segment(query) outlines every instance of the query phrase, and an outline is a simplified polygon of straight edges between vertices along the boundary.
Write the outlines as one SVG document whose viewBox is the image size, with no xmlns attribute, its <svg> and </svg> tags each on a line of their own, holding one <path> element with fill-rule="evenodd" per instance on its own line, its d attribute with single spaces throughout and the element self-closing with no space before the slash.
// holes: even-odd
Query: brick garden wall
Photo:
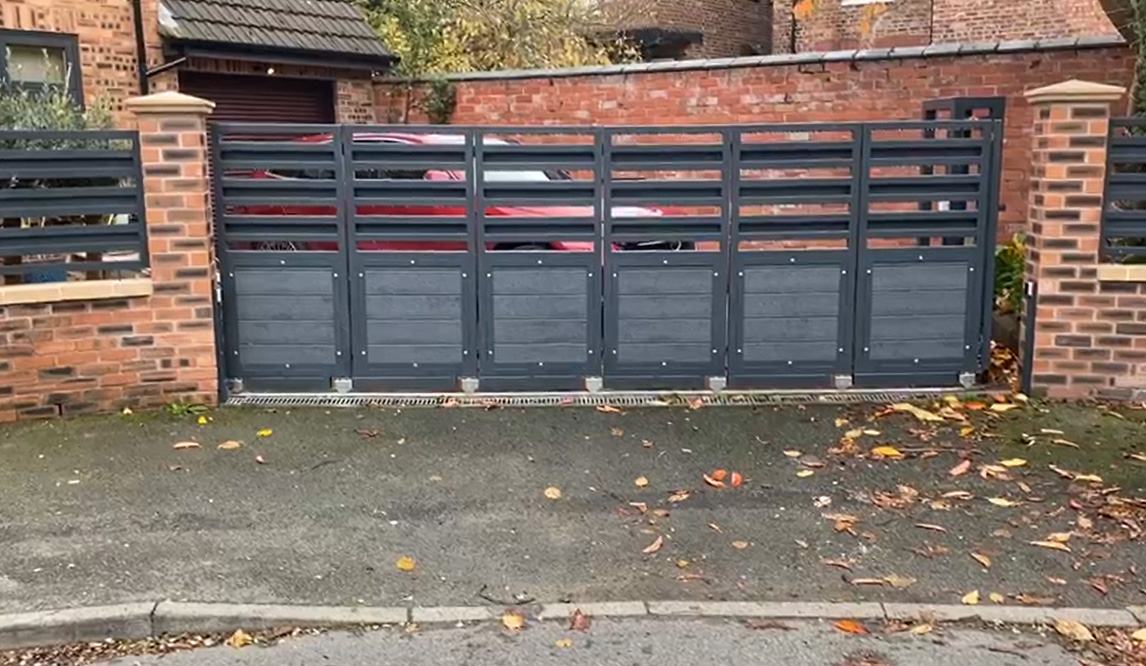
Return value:
<svg viewBox="0 0 1146 666">
<path fill-rule="evenodd" d="M 714 68 L 699 60 L 693 70 L 608 73 L 571 76 L 532 76 L 522 73 L 501 78 L 481 77 L 457 80 L 458 104 L 453 121 L 458 124 L 524 125 L 531 124 L 612 125 L 826 122 L 919 119 L 924 100 L 950 96 L 1005 96 L 1008 100 L 1000 236 L 1006 238 L 1025 227 L 1030 162 L 1032 114 L 1022 92 L 1075 77 L 1118 84 L 1131 79 L 1132 54 L 1122 46 L 933 57 L 893 57 L 880 60 L 785 64 L 784 57 L 742 60 L 745 66 Z M 379 122 L 402 121 L 408 87 L 400 82 L 377 86 Z M 410 121 L 425 122 L 415 111 Z"/>
<path fill-rule="evenodd" d="M 212 290 L 212 248 L 209 240 L 204 115 L 160 109 L 138 109 L 151 276 L 132 280 L 104 280 L 0 288 L 0 422 L 163 405 L 180 400 L 208 404 L 216 400 L 217 378 Z M 11 304 L 21 299 L 40 302 Z M 66 301 L 57 292 L 67 292 Z"/>
<path fill-rule="evenodd" d="M 1116 36 L 1117 32 L 1102 10 L 1098 0 L 897 0 L 875 19 L 866 33 L 861 30 L 862 17 L 867 9 L 866 5 L 843 5 L 840 0 L 822 0 L 814 15 L 796 25 L 796 52 L 860 48 L 878 48 L 995 40 L 1046 39 L 1073 37 Z M 773 53 L 791 53 L 792 0 L 774 0 L 772 21 Z"/>
</svg>

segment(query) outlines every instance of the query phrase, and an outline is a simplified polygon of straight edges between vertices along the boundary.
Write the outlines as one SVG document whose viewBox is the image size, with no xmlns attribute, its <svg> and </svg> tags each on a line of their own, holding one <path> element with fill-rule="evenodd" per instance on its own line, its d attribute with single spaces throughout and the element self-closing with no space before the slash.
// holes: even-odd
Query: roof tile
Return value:
<svg viewBox="0 0 1146 666">
<path fill-rule="evenodd" d="M 367 23 L 359 9 L 345 0 L 161 0 L 174 21 L 174 25 L 160 25 L 164 37 L 175 40 L 224 44 L 233 46 L 282 48 L 294 50 L 387 58 L 392 56 Z"/>
</svg>

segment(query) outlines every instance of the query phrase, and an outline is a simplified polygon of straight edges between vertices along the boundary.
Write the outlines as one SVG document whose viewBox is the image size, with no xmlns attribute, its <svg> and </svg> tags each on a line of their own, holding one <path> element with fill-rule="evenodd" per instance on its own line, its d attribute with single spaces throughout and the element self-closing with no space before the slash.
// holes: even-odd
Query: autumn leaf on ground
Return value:
<svg viewBox="0 0 1146 666">
<path fill-rule="evenodd" d="M 1004 413 L 1009 411 L 1020 407 L 1020 405 L 1014 404 L 1002 403 L 998 403 L 990 406 L 990 411 L 997 413 Z"/>
<path fill-rule="evenodd" d="M 978 605 L 980 601 L 980 594 L 978 590 L 974 590 L 964 595 L 961 599 L 961 603 L 965 605 Z"/>
<path fill-rule="evenodd" d="M 572 647 L 572 641 L 568 638 L 559 638 L 554 642 L 555 647 L 564 649 Z"/>
<path fill-rule="evenodd" d="M 743 479 L 742 475 L 738 472 L 733 471 L 730 476 L 730 485 L 733 487 L 738 487 L 743 484 Z"/>
<path fill-rule="evenodd" d="M 802 456 L 802 452 L 795 450 L 785 450 L 783 453 L 786 457 L 791 458 L 798 458 Z"/>
<path fill-rule="evenodd" d="M 241 442 L 233 440 L 229 440 L 219 444 L 217 448 L 220 450 L 235 450 L 241 448 Z"/>
<path fill-rule="evenodd" d="M 657 552 L 663 547 L 664 541 L 663 536 L 658 536 L 651 544 L 642 550 L 642 553 L 647 554 L 652 554 Z"/>
<path fill-rule="evenodd" d="M 1056 631 L 1063 636 L 1079 642 L 1093 642 L 1095 638 L 1091 631 L 1084 625 L 1076 621 L 1065 619 L 1057 619 L 1054 626 Z"/>
<path fill-rule="evenodd" d="M 208 417 L 204 415 L 200 415 L 197 420 L 198 425 L 207 425 L 210 421 L 209 417 Z"/>
<path fill-rule="evenodd" d="M 1055 532 L 1057 533 L 1051 533 L 1045 540 L 1050 541 L 1064 543 L 1068 542 L 1071 538 L 1072 534 L 1068 532 Z"/>
<path fill-rule="evenodd" d="M 814 471 L 810 469 L 806 469 L 796 472 L 796 476 L 800 478 L 806 478 L 812 476 L 814 473 Z"/>
<path fill-rule="evenodd" d="M 1072 552 L 1068 545 L 1055 541 L 1031 541 L 1030 544 L 1044 548 L 1058 550 L 1066 552 Z"/>
<path fill-rule="evenodd" d="M 256 436 L 262 438 L 269 437 L 273 435 L 273 429 L 264 429 L 257 431 Z"/>
<path fill-rule="evenodd" d="M 821 559 L 821 564 L 843 569 L 851 572 L 852 568 L 848 561 L 840 559 Z"/>
<path fill-rule="evenodd" d="M 549 487 L 544 490 L 544 496 L 551 500 L 559 500 L 562 496 L 562 492 L 559 488 L 555 487 Z"/>
<path fill-rule="evenodd" d="M 244 631 L 240 629 L 238 629 L 225 640 L 225 645 L 236 649 L 245 647 L 254 644 L 254 639 Z"/>
<path fill-rule="evenodd" d="M 400 571 L 411 572 L 416 568 L 416 559 L 406 556 L 402 556 L 396 562 L 396 566 Z"/>
<path fill-rule="evenodd" d="M 1057 438 L 1051 440 L 1052 444 L 1074 448 L 1078 449 L 1080 446 L 1073 442 L 1065 439 Z"/>
<path fill-rule="evenodd" d="M 646 477 L 642 476 L 634 480 L 634 485 L 639 488 L 643 488 L 649 486 L 649 481 Z"/>
<path fill-rule="evenodd" d="M 1131 634 L 1132 639 L 1139 642 L 1146 643 L 1146 628 L 1138 630 Z"/>
<path fill-rule="evenodd" d="M 871 454 L 880 458 L 902 458 L 903 454 L 897 448 L 890 446 L 880 446 L 872 449 Z"/>
<path fill-rule="evenodd" d="M 723 482 L 727 478 L 728 474 L 727 470 L 722 469 L 718 469 L 713 471 L 710 475 L 714 480 Z"/>
<path fill-rule="evenodd" d="M 731 542 L 732 547 L 738 550 L 743 550 L 748 548 L 750 544 L 746 541 L 739 540 Z"/>
<path fill-rule="evenodd" d="M 645 448 L 651 448 L 654 446 L 654 442 L 646 439 L 641 441 L 642 447 Z"/>
<path fill-rule="evenodd" d="M 969 555 L 985 568 L 989 568 L 992 566 L 992 562 L 990 558 L 982 553 L 973 552 Z"/>
<path fill-rule="evenodd" d="M 610 429 L 611 435 L 615 437 L 620 437 L 624 435 L 624 430 L 618 427 L 614 427 Z"/>
<path fill-rule="evenodd" d="M 953 477 L 957 477 L 966 473 L 971 469 L 972 464 L 970 460 L 965 459 L 957 465 L 949 470 L 948 474 Z"/>
<path fill-rule="evenodd" d="M 991 498 L 987 498 L 987 501 L 994 505 L 1002 507 L 1011 507 L 1018 506 L 1019 503 L 1005 498 L 997 497 L 993 497 Z"/>
<path fill-rule="evenodd" d="M 583 612 L 579 608 L 574 610 L 570 617 L 570 630 L 582 632 L 588 631 L 591 625 L 591 617 Z"/>
<path fill-rule="evenodd" d="M 507 630 L 516 631 L 523 629 L 526 625 L 525 618 L 522 614 L 511 610 L 506 610 L 501 617 L 501 623 Z"/>
<path fill-rule="evenodd" d="M 896 589 L 905 589 L 915 583 L 917 579 L 910 577 L 906 577 L 895 575 L 891 575 L 883 578 L 886 583 Z"/>
<path fill-rule="evenodd" d="M 915 527 L 922 529 L 944 533 L 946 533 L 949 531 L 944 527 L 939 525 L 923 523 L 916 523 Z"/>
<path fill-rule="evenodd" d="M 1025 466 L 1028 462 L 1024 459 L 1018 458 L 1014 458 L 1001 461 L 1000 464 L 1005 467 L 1010 468 Z"/>
<path fill-rule="evenodd" d="M 717 488 L 722 488 L 726 487 L 724 483 L 706 474 L 703 477 L 705 483 L 710 486 Z"/>
<path fill-rule="evenodd" d="M 865 626 L 856 620 L 840 620 L 835 622 L 834 625 L 838 630 L 847 633 L 857 635 L 867 635 L 869 632 Z"/>
<path fill-rule="evenodd" d="M 923 409 L 909 403 L 898 403 L 891 406 L 891 409 L 896 412 L 906 413 L 910 414 L 919 420 L 925 422 L 944 422 L 944 418 L 932 412 Z"/>
<path fill-rule="evenodd" d="M 598 405 L 595 410 L 602 413 L 609 413 L 624 414 L 624 411 L 614 406 L 605 404 L 607 405 Z"/>
<path fill-rule="evenodd" d="M 866 586 L 870 585 L 881 586 L 886 584 L 885 580 L 881 578 L 854 578 L 847 582 L 855 586 Z"/>
<path fill-rule="evenodd" d="M 841 417 L 837 417 L 834 421 L 835 426 L 838 428 L 846 426 L 849 422 L 848 418 Z"/>
<path fill-rule="evenodd" d="M 268 464 L 265 458 L 260 454 L 259 454 L 255 456 L 254 460 L 257 464 L 262 465 Z"/>
<path fill-rule="evenodd" d="M 927 623 L 923 623 L 913 626 L 908 632 L 909 634 L 918 636 L 931 633 L 934 629 L 934 625 Z"/>
<path fill-rule="evenodd" d="M 180 450 L 197 449 L 201 446 L 198 442 L 190 441 L 184 441 L 173 444 L 173 450 Z"/>
<path fill-rule="evenodd" d="M 687 500 L 690 496 L 690 491 L 684 490 L 679 490 L 674 492 L 668 496 L 668 501 L 671 503 L 678 503 Z"/>
<path fill-rule="evenodd" d="M 999 604 L 1005 604 L 1005 597 L 1001 594 L 997 592 L 991 592 L 988 597 L 992 603 Z"/>
</svg>

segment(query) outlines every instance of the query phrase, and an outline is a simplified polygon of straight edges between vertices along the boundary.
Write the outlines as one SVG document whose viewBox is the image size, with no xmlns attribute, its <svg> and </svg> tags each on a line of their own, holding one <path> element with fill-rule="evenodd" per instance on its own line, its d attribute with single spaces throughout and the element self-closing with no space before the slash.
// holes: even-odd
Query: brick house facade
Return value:
<svg viewBox="0 0 1146 666">
<path fill-rule="evenodd" d="M 670 0 L 653 2 L 649 0 L 610 0 L 621 5 L 619 12 L 625 25 L 618 25 L 642 45 L 647 60 L 738 56 L 770 53 L 772 32 L 770 26 L 772 15 L 767 0 Z"/>
<path fill-rule="evenodd" d="M 229 50 L 203 49 L 204 41 L 176 40 L 163 34 L 161 17 L 171 25 L 170 13 L 159 0 L 140 0 L 143 50 L 146 54 L 143 69 L 149 71 L 146 84 L 141 83 L 133 0 L 0 0 L 0 40 L 6 44 L 34 43 L 39 35 L 53 35 L 72 40 L 78 57 L 78 79 L 84 103 L 105 100 L 116 113 L 117 125 L 128 126 L 131 120 L 122 103 L 130 97 L 151 92 L 179 90 L 187 72 L 198 72 L 223 78 L 240 74 L 265 79 L 275 76 L 284 81 L 285 88 L 295 81 L 320 81 L 329 86 L 330 121 L 373 122 L 372 77 L 386 66 L 370 67 L 368 62 L 347 68 L 327 57 L 260 48 L 246 43 Z"/>
<path fill-rule="evenodd" d="M 1118 32 L 1107 17 L 1098 0 L 888 0 L 882 3 L 871 0 L 823 0 L 813 16 L 792 26 L 792 0 L 774 0 L 772 8 L 772 53 L 823 51 L 857 48 L 879 48 L 963 42 L 1117 36 Z M 864 34 L 861 28 L 865 12 L 870 12 L 874 4 L 884 9 L 872 22 L 870 31 Z"/>
</svg>

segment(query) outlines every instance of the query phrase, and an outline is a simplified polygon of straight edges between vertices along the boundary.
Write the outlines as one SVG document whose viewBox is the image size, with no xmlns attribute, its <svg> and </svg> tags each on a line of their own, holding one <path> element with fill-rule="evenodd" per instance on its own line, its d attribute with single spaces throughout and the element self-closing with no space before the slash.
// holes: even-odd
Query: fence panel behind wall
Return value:
<svg viewBox="0 0 1146 666">
<path fill-rule="evenodd" d="M 84 131 L 0 131 L 0 234 L 0 284 L 67 281 L 134 274 L 149 266 L 138 133 L 133 131 Z"/>
<path fill-rule="evenodd" d="M 1101 250 L 1103 258 L 1116 261 L 1132 260 L 1146 255 L 1146 118 L 1117 118 L 1110 121 L 1106 178 L 1102 219 L 1102 241 Z M 1087 196 L 1082 192 L 1073 196 Z"/>
</svg>

